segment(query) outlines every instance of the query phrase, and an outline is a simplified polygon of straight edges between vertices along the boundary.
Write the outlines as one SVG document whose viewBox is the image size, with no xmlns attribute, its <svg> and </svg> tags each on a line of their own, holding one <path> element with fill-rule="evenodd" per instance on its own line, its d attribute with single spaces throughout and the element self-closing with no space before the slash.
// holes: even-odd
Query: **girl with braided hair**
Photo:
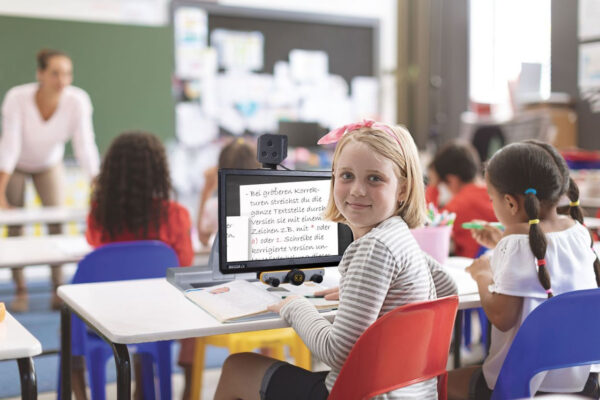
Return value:
<svg viewBox="0 0 600 400">
<path fill-rule="evenodd" d="M 558 294 L 597 287 L 600 283 L 600 263 L 591 246 L 590 232 L 582 225 L 583 219 L 579 206 L 577 186 L 571 178 L 565 161 L 551 145 L 531 140 L 508 145 L 496 153 L 487 164 L 485 178 L 496 216 L 505 227 L 504 232 L 490 226 L 471 234 L 482 245 L 494 249 L 491 256 L 478 258 L 467 270 L 477 283 L 483 308 L 492 325 L 491 347 L 483 365 L 449 371 L 448 399 L 474 398 L 479 399 L 490 398 L 505 357 L 519 328 L 529 313 L 546 299 Z M 531 382 L 532 392 L 576 393 L 599 398 L 598 375 L 590 372 L 590 365 L 541 372 Z M 569 216 L 560 215 L 557 211 L 559 201 L 565 194 L 570 200 Z"/>
</svg>

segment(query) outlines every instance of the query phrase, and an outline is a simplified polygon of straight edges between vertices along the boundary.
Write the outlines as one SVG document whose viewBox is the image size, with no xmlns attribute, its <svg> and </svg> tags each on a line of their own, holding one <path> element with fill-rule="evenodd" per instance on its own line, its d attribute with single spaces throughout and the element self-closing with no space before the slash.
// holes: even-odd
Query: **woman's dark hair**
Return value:
<svg viewBox="0 0 600 400">
<path fill-rule="evenodd" d="M 58 56 L 62 56 L 70 59 L 70 56 L 66 53 L 62 51 L 58 50 L 50 49 L 41 49 L 37 54 L 36 58 L 39 71 L 40 70 L 44 70 L 47 68 L 49 61 L 52 57 Z"/>
<path fill-rule="evenodd" d="M 499 151 L 489 160 L 486 170 L 488 180 L 498 192 L 518 197 L 524 197 L 524 207 L 530 221 L 539 219 L 541 209 L 556 207 L 562 195 L 566 194 L 574 205 L 570 209 L 570 215 L 583 224 L 583 218 L 581 210 L 577 204 L 579 192 L 575 183 L 570 177 L 569 170 L 563 158 L 554 147 L 546 143 L 532 140 L 522 142 L 510 144 Z M 547 239 L 540 227 L 539 223 L 530 224 L 529 237 L 530 248 L 538 261 L 538 277 L 542 285 L 548 293 L 548 297 L 552 297 L 550 276 L 544 263 L 547 246 Z M 600 262 L 597 258 L 594 263 L 594 269 L 598 286 L 600 286 Z"/>
<path fill-rule="evenodd" d="M 451 174 L 458 176 L 462 182 L 467 183 L 472 182 L 480 171 L 481 167 L 481 163 L 477 152 L 473 146 L 465 142 L 454 141 L 441 148 L 436 154 L 431 164 L 434 169 L 441 180 L 445 182 L 448 175 Z"/>
<path fill-rule="evenodd" d="M 127 232 L 135 234 L 140 239 L 148 239 L 157 238 L 160 225 L 167 217 L 167 203 L 171 194 L 171 184 L 164 146 L 156 136 L 146 132 L 133 131 L 123 133 L 113 140 L 103 160 L 102 167 L 94 188 L 92 199 L 93 203 L 91 214 L 95 221 L 103 230 L 108 240 L 114 240 L 120 233 Z"/>
</svg>

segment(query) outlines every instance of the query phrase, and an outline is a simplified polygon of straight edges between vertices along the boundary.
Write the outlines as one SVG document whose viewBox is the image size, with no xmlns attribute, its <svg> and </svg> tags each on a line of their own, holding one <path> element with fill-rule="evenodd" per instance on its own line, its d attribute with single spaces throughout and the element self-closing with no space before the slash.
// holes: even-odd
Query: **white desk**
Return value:
<svg viewBox="0 0 600 400">
<path fill-rule="evenodd" d="M 220 334 L 281 328 L 289 326 L 283 319 L 278 318 L 222 324 L 199 307 L 185 298 L 181 292 L 162 278 L 156 279 L 68 285 L 59 286 L 58 294 L 64 302 L 61 317 L 62 391 L 60 395 L 62 399 L 71 399 L 70 368 L 71 340 L 70 315 L 73 311 L 112 346 L 117 368 L 117 399 L 129 399 L 131 376 L 127 344 L 198 337 Z M 468 293 L 459 297 L 459 309 L 479 307 L 478 294 Z M 322 314 L 331 322 L 335 315 L 335 310 Z M 464 264 L 466 259 L 458 262 Z"/>
<path fill-rule="evenodd" d="M 40 208 L 26 208 L 0 209 L 0 225 L 22 225 L 38 223 L 56 223 L 79 222 L 85 222 L 87 217 L 88 209 L 79 209 L 63 207 L 42 207 Z"/>
<path fill-rule="evenodd" d="M 51 235 L 35 237 L 31 236 L 12 237 L 0 239 L 0 268 L 11 268 L 42 264 L 58 265 L 73 262 L 77 262 L 92 250 L 91 246 L 86 242 L 84 235 L 71 236 L 65 235 Z"/>
<path fill-rule="evenodd" d="M 0 239 L 0 268 L 13 268 L 44 264 L 57 265 L 79 261 L 93 249 L 87 242 L 84 235 L 50 235 L 46 236 L 25 236 L 4 238 Z M 194 248 L 194 254 L 201 256 L 206 256 L 211 252 L 209 248 L 199 246 Z"/>
<path fill-rule="evenodd" d="M 37 390 L 36 377 L 32 357 L 41 353 L 42 349 L 40 342 L 16 320 L 7 312 L 4 320 L 0 324 L 0 360 L 7 360 L 16 359 L 18 364 L 20 374 L 22 399 L 37 399 Z"/>
</svg>

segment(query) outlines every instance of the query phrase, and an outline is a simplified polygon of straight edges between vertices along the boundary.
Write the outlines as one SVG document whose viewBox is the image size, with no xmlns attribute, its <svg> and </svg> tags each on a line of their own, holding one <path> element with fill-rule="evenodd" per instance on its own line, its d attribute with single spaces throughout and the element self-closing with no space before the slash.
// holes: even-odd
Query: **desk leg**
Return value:
<svg viewBox="0 0 600 400">
<path fill-rule="evenodd" d="M 454 328 L 454 341 L 453 346 L 454 360 L 454 369 L 460 368 L 461 363 L 460 362 L 460 355 L 462 338 L 462 334 L 463 310 L 458 310 L 455 321 Z"/>
<path fill-rule="evenodd" d="M 117 400 L 130 400 L 131 396 L 131 367 L 129 354 L 128 352 L 127 345 L 109 342 L 113 350 L 116 365 L 117 377 Z"/>
<path fill-rule="evenodd" d="M 28 357 L 26 358 L 21 358 L 17 360 L 20 374 L 21 386 L 22 399 L 29 400 L 37 400 L 37 391 L 36 376 L 32 357 Z"/>
<path fill-rule="evenodd" d="M 71 357 L 71 311 L 67 305 L 63 305 L 61 309 L 61 364 L 61 389 L 60 398 L 63 400 L 71 400 Z"/>
</svg>

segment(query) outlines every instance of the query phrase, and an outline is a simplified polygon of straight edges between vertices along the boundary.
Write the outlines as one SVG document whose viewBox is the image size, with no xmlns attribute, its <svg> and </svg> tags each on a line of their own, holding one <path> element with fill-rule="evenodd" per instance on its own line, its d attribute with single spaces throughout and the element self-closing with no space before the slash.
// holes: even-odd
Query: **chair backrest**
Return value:
<svg viewBox="0 0 600 400">
<path fill-rule="evenodd" d="M 143 241 L 119 242 L 104 245 L 94 250 L 80 261 L 76 272 L 71 283 L 81 283 L 114 281 L 165 277 L 167 268 L 179 266 L 178 259 L 174 251 L 169 246 L 162 242 L 153 240 Z"/>
<path fill-rule="evenodd" d="M 600 319 L 597 314 L 600 309 L 600 289 L 591 289 L 569 292 L 556 296 L 545 301 L 529 314 L 521 326 L 510 348 L 502 367 L 494 389 L 492 399 L 510 399 L 530 397 L 530 380 L 537 373 L 553 369 L 596 363 L 600 363 L 600 342 L 598 338 L 600 330 Z"/>
<path fill-rule="evenodd" d="M 458 306 L 458 297 L 453 296 L 431 301 L 410 304 L 396 308 L 380 318 L 367 329 L 356 342 L 344 364 L 328 399 L 368 399 L 380 394 L 446 374 L 446 367 L 453 327 Z"/>
<path fill-rule="evenodd" d="M 119 242 L 104 245 L 91 252 L 79 262 L 76 272 L 72 280 L 74 284 L 83 283 L 102 282 L 165 277 L 167 268 L 179 266 L 178 258 L 172 248 L 160 241 L 150 240 L 144 241 Z M 71 329 L 72 335 L 72 355 L 84 355 L 86 344 L 86 326 L 76 315 L 72 315 Z"/>
</svg>

